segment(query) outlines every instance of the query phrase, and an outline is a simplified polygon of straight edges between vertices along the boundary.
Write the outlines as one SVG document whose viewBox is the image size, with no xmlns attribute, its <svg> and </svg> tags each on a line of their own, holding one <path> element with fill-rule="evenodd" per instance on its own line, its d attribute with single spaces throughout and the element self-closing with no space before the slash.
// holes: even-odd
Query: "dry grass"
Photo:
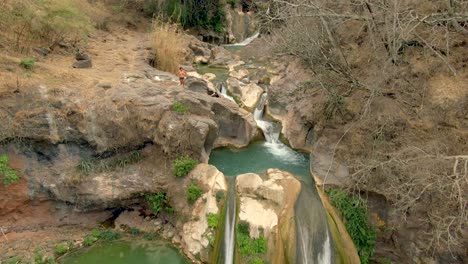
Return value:
<svg viewBox="0 0 468 264">
<path fill-rule="evenodd" d="M 28 53 L 32 47 L 39 46 L 46 47 L 52 49 L 61 41 L 66 41 L 72 44 L 76 44 L 86 40 L 89 34 L 97 27 L 103 27 L 109 16 L 103 4 L 99 3 L 92 4 L 86 0 L 46 0 L 42 1 L 24 0 L 5 0 L 0 3 L 0 28 L 2 28 L 0 35 L 4 46 L 22 53 Z"/>
<path fill-rule="evenodd" d="M 155 60 L 155 67 L 161 70 L 166 71 L 173 73 L 176 73 L 180 64 L 184 63 L 185 51 L 185 41 L 182 35 L 177 32 L 177 27 L 174 25 L 161 23 L 157 21 L 154 23 L 153 30 L 152 45 L 155 55 L 154 62 Z"/>
</svg>

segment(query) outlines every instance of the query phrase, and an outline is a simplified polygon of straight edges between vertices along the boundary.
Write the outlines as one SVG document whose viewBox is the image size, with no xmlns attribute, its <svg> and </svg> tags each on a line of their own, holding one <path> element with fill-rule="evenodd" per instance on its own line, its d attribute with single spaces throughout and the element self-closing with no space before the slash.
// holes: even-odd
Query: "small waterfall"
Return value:
<svg viewBox="0 0 468 264">
<path fill-rule="evenodd" d="M 225 264 L 233 264 L 234 262 L 235 231 L 236 211 L 237 206 L 236 203 L 236 190 L 235 185 L 236 181 L 236 177 L 226 177 L 228 182 L 228 195 L 227 199 L 225 221 L 224 232 L 224 236 L 222 248 L 223 252 L 222 253 L 224 261 L 222 262 Z"/>
<path fill-rule="evenodd" d="M 236 47 L 241 46 L 239 47 L 246 46 L 252 42 L 254 40 L 260 35 L 260 32 L 258 32 L 253 35 L 247 38 L 241 42 L 232 44 L 226 44 L 222 46 L 232 47 Z"/>
<path fill-rule="evenodd" d="M 283 145 L 280 141 L 279 139 L 280 133 L 280 129 L 278 125 L 278 124 L 269 121 L 263 120 L 263 115 L 265 107 L 265 105 L 267 101 L 268 94 L 264 93 L 261 98 L 254 112 L 254 118 L 258 126 L 263 131 L 265 138 L 266 142 L 279 147 Z"/>
<path fill-rule="evenodd" d="M 221 82 L 218 86 L 218 93 L 223 97 L 234 102 L 236 101 L 232 98 L 234 97 L 229 96 L 227 93 L 226 83 L 225 82 Z"/>
</svg>

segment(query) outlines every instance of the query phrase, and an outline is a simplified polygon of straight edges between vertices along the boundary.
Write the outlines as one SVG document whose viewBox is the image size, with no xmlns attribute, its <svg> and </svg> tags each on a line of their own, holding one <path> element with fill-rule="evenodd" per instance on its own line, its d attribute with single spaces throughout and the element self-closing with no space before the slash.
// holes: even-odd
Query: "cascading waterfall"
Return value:
<svg viewBox="0 0 468 264">
<path fill-rule="evenodd" d="M 246 46 L 252 42 L 254 40 L 260 35 L 260 32 L 258 32 L 253 35 L 247 38 L 241 42 L 232 44 L 226 44 L 222 46 L 231 47 L 239 47 Z"/>
<path fill-rule="evenodd" d="M 228 185 L 228 194 L 226 208 L 225 221 L 223 241 L 222 248 L 223 264 L 233 264 L 234 260 L 235 233 L 236 209 L 237 207 L 236 202 L 236 188 L 235 190 L 236 177 L 231 177 L 227 177 Z"/>
<path fill-rule="evenodd" d="M 234 102 L 235 102 L 235 101 L 231 95 L 230 97 L 227 93 L 226 83 L 225 82 L 221 82 L 218 86 L 218 93 L 223 97 Z"/>
<path fill-rule="evenodd" d="M 314 185 L 311 179 L 307 181 L 301 179 L 302 188 L 295 206 L 296 230 L 296 240 L 297 244 L 296 259 L 296 263 L 301 264 L 317 263 L 320 264 L 332 264 L 333 248 L 328 229 L 327 219 L 325 214 L 324 209 L 316 192 L 313 192 Z M 268 94 L 264 92 L 254 112 L 254 118 L 264 134 L 269 152 L 274 155 L 281 156 L 282 159 L 287 160 L 292 163 L 299 162 L 303 162 L 298 158 L 297 153 L 282 143 L 279 139 L 280 130 L 277 124 L 263 119 L 263 115 L 268 96 Z"/>
<path fill-rule="evenodd" d="M 271 144 L 272 146 L 281 147 L 283 144 L 282 145 L 279 139 L 280 131 L 280 130 L 277 124 L 269 121 L 263 120 L 263 115 L 268 95 L 267 93 L 264 93 L 261 98 L 254 112 L 254 118 L 258 126 L 263 131 L 265 138 L 266 142 Z"/>
</svg>

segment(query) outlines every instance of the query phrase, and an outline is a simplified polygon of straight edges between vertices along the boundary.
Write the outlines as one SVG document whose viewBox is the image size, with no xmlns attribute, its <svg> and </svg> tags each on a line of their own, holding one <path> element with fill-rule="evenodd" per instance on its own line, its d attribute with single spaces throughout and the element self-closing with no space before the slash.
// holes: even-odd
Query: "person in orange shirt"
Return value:
<svg viewBox="0 0 468 264">
<path fill-rule="evenodd" d="M 180 85 L 185 86 L 185 79 L 187 74 L 185 70 L 184 71 L 183 67 L 179 67 L 178 74 L 179 79 L 180 83 Z"/>
</svg>

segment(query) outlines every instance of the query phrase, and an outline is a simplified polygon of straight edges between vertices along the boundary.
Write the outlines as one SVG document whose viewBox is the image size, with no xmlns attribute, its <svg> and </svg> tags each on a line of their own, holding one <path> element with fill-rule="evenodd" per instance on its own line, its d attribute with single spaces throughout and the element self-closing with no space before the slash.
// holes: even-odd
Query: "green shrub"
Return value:
<svg viewBox="0 0 468 264">
<path fill-rule="evenodd" d="M 27 70 L 33 70 L 36 60 L 35 58 L 25 58 L 21 60 L 19 65 L 23 68 Z"/>
<path fill-rule="evenodd" d="M 38 248 L 37 247 L 34 251 L 34 263 L 37 264 L 52 264 L 56 263 L 54 259 L 52 258 L 46 257 L 42 251 Z"/>
<path fill-rule="evenodd" d="M 182 177 L 187 175 L 198 163 L 197 161 L 187 156 L 179 156 L 173 163 L 176 178 L 177 177 Z"/>
<path fill-rule="evenodd" d="M 208 214 L 207 217 L 208 226 L 211 228 L 212 228 L 216 229 L 218 225 L 220 216 L 217 212 L 216 214 Z"/>
<path fill-rule="evenodd" d="M 242 107 L 243 104 L 241 100 L 237 95 L 233 94 L 231 94 L 232 97 L 237 104 Z"/>
<path fill-rule="evenodd" d="M 177 102 L 172 105 L 172 108 L 175 112 L 183 114 L 187 113 L 189 111 L 189 107 L 184 104 L 185 103 L 179 102 Z"/>
<path fill-rule="evenodd" d="M 149 240 L 147 241 L 152 241 L 156 239 L 156 234 L 152 233 L 144 233 L 144 236 L 143 234 L 144 239 Z"/>
<path fill-rule="evenodd" d="M 88 247 L 94 244 L 98 239 L 97 237 L 90 235 L 88 235 L 84 237 L 83 246 Z"/>
<path fill-rule="evenodd" d="M 153 211 L 153 212 L 156 216 L 161 210 L 163 210 L 169 213 L 173 213 L 174 209 L 170 206 L 168 196 L 167 198 L 166 193 L 160 192 L 153 194 L 147 194 L 145 197 Z"/>
<path fill-rule="evenodd" d="M 248 263 L 251 264 L 262 264 L 266 263 L 261 259 L 259 258 L 255 258 L 253 259 Z"/>
<path fill-rule="evenodd" d="M 202 196 L 203 192 L 203 191 L 195 182 L 191 182 L 187 190 L 187 198 L 189 203 L 192 204 L 196 201 Z"/>
<path fill-rule="evenodd" d="M 68 252 L 71 248 L 71 244 L 67 243 L 61 243 L 54 246 L 54 251 L 56 256 L 60 256 Z"/>
<path fill-rule="evenodd" d="M 220 192 L 219 190 L 216 194 L 216 199 L 217 203 L 221 202 L 221 201 L 224 197 L 224 192 L 220 190 Z"/>
<path fill-rule="evenodd" d="M 131 228 L 129 231 L 130 234 L 135 235 L 136 235 L 140 234 L 140 230 L 136 228 Z"/>
<path fill-rule="evenodd" d="M 7 258 L 5 263 L 8 264 L 15 264 L 22 263 L 21 261 L 21 257 L 17 256 L 11 256 L 13 257 L 9 257 L 8 260 Z"/>
<path fill-rule="evenodd" d="M 236 242 L 240 252 L 244 256 L 249 256 L 266 253 L 267 247 L 267 242 L 265 238 L 262 233 L 258 238 L 253 239 L 250 237 L 249 230 L 249 223 L 242 221 L 237 224 L 236 231 Z"/>
<path fill-rule="evenodd" d="M 20 178 L 15 170 L 8 165 L 9 159 L 7 155 L 0 155 L 0 174 L 3 175 L 3 184 L 5 185 L 9 185 L 18 181 Z"/>
<path fill-rule="evenodd" d="M 93 172 L 97 172 L 95 173 L 110 171 L 121 168 L 124 168 L 129 165 L 137 163 L 143 159 L 140 151 L 132 151 L 132 152 L 121 155 L 103 160 L 91 159 L 87 159 L 87 158 L 80 160 L 76 168 L 80 173 L 87 175 Z"/>
<path fill-rule="evenodd" d="M 365 201 L 357 195 L 350 195 L 343 191 L 335 189 L 328 189 L 326 192 L 330 198 L 332 204 L 340 211 L 344 218 L 346 228 L 357 248 L 362 264 L 370 263 L 370 260 L 373 255 L 375 246 L 376 234 L 374 230 L 368 221 L 368 213 Z"/>
<path fill-rule="evenodd" d="M 102 230 L 99 235 L 99 238 L 106 241 L 111 241 L 119 239 L 121 235 L 119 232 L 111 229 L 104 229 L 106 230 Z"/>
</svg>

